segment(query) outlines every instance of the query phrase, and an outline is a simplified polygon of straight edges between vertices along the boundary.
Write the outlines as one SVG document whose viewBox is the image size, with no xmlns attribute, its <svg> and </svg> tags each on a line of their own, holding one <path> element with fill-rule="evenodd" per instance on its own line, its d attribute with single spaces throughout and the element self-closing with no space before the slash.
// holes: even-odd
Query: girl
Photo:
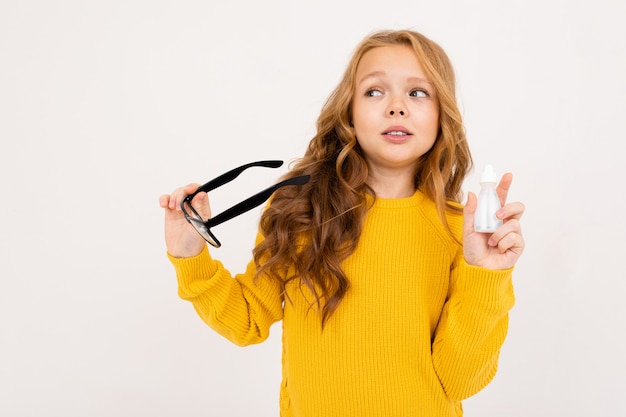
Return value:
<svg viewBox="0 0 626 417">
<path fill-rule="evenodd" d="M 181 201 L 199 187 L 193 183 L 160 198 L 160 204 L 165 210 L 165 236 L 168 255 L 178 275 L 180 297 L 190 301 L 208 325 L 238 345 L 257 343 L 267 339 L 271 324 L 283 320 L 283 378 L 280 390 L 280 408 L 282 417 L 462 416 L 461 401 L 485 388 L 496 372 L 499 351 L 507 333 L 508 313 L 514 303 L 512 270 L 524 247 L 519 221 L 524 211 L 523 203 L 505 203 L 512 176 L 506 173 L 497 188 L 503 206 L 496 215 L 505 222 L 494 234 L 478 234 L 472 227 L 477 198 L 470 192 L 464 209 L 460 204 L 462 182 L 473 165 L 455 97 L 455 80 L 452 67 L 442 47 L 417 32 L 405 31 L 381 31 L 365 38 L 358 46 L 339 85 L 330 96 L 318 117 L 317 132 L 304 155 L 285 177 L 311 175 L 306 185 L 285 187 L 276 191 L 263 213 L 253 258 L 244 272 L 233 277 L 208 251 L 205 240 L 189 225 L 179 208 Z M 191 203 L 207 219 L 211 213 L 206 193 L 200 193 Z"/>
</svg>

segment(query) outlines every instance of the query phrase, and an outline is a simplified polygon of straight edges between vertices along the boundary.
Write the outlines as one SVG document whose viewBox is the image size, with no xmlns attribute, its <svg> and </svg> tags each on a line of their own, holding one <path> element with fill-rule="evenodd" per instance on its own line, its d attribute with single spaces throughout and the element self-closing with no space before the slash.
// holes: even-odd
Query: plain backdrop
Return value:
<svg viewBox="0 0 626 417">
<path fill-rule="evenodd" d="M 188 182 L 202 182 L 241 163 L 262 159 L 283 159 L 287 165 L 277 170 L 257 169 L 212 196 L 215 212 L 274 182 L 305 149 L 326 96 L 335 87 L 356 44 L 373 30 L 411 28 L 427 35 L 445 47 L 458 73 L 458 96 L 476 165 L 463 190 L 478 191 L 477 175 L 486 163 L 515 174 L 510 199 L 523 201 L 528 208 L 522 223 L 528 248 L 514 271 L 517 304 L 511 313 L 510 332 L 501 353 L 499 373 L 487 388 L 464 403 L 466 416 L 624 416 L 626 322 L 624 257 L 626 247 L 625 196 L 623 182 L 626 103 L 626 2 L 612 0 L 440 1 L 218 1 L 158 0 L 58 1 L 0 0 L 0 284 L 0 416 L 277 416 L 282 327 L 275 325 L 266 343 L 244 348 L 234 346 L 205 326 L 188 303 L 178 298 L 174 272 L 166 257 L 158 196 Z M 224 246 L 212 252 L 234 272 L 242 270 L 250 255 L 259 214 L 256 210 L 215 229 Z"/>
</svg>

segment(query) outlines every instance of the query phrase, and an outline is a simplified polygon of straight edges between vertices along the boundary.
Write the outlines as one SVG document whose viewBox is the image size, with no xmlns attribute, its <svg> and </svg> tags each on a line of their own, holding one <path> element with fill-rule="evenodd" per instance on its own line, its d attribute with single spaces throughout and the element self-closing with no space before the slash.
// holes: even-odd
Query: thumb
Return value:
<svg viewBox="0 0 626 417">
<path fill-rule="evenodd" d="M 463 225 L 463 229 L 464 235 L 474 232 L 474 216 L 476 211 L 477 205 L 477 198 L 475 194 L 471 192 L 468 193 L 467 201 L 463 210 L 464 221 Z"/>
</svg>

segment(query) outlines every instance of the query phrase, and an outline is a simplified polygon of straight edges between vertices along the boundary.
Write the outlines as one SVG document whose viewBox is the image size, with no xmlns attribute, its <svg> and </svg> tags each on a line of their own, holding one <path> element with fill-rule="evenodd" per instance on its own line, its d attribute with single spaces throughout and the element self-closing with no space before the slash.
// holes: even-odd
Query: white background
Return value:
<svg viewBox="0 0 626 417">
<path fill-rule="evenodd" d="M 437 41 L 448 51 L 458 74 L 459 97 L 476 166 L 464 189 L 478 191 L 477 174 L 487 162 L 515 175 L 511 197 L 528 205 L 523 224 L 528 247 L 514 274 L 517 298 L 497 377 L 485 390 L 465 402 L 466 416 L 624 416 L 625 364 L 625 210 L 623 141 L 626 104 L 626 8 L 623 0 L 459 1 L 204 1 L 126 0 L 90 1 L 0 1 L 0 331 L 0 416 L 277 416 L 280 373 L 280 323 L 265 344 L 238 349 L 203 325 L 189 304 L 178 298 L 173 269 L 166 258 L 158 196 L 188 182 L 202 182 L 241 163 L 262 159 L 292 160 L 303 153 L 324 100 L 337 83 L 356 44 L 371 31 L 384 28 L 415 28 Z M 215 229 L 225 246 L 213 253 L 237 273 L 249 259 L 258 217 L 258 210 Z M 257 169 L 213 197 L 215 212 L 275 181 L 285 168 L 274 170 Z"/>
</svg>

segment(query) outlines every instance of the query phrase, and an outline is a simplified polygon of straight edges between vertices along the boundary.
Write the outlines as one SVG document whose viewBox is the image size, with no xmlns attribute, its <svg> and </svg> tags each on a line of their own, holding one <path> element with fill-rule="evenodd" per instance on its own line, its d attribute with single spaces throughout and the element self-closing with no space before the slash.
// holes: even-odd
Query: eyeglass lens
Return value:
<svg viewBox="0 0 626 417">
<path fill-rule="evenodd" d="M 194 227 L 197 232 L 209 243 L 213 246 L 217 247 L 221 247 L 221 244 L 209 229 L 205 222 L 199 214 L 191 205 L 191 201 L 185 201 L 184 204 L 187 211 L 185 216 L 190 224 Z"/>
</svg>

